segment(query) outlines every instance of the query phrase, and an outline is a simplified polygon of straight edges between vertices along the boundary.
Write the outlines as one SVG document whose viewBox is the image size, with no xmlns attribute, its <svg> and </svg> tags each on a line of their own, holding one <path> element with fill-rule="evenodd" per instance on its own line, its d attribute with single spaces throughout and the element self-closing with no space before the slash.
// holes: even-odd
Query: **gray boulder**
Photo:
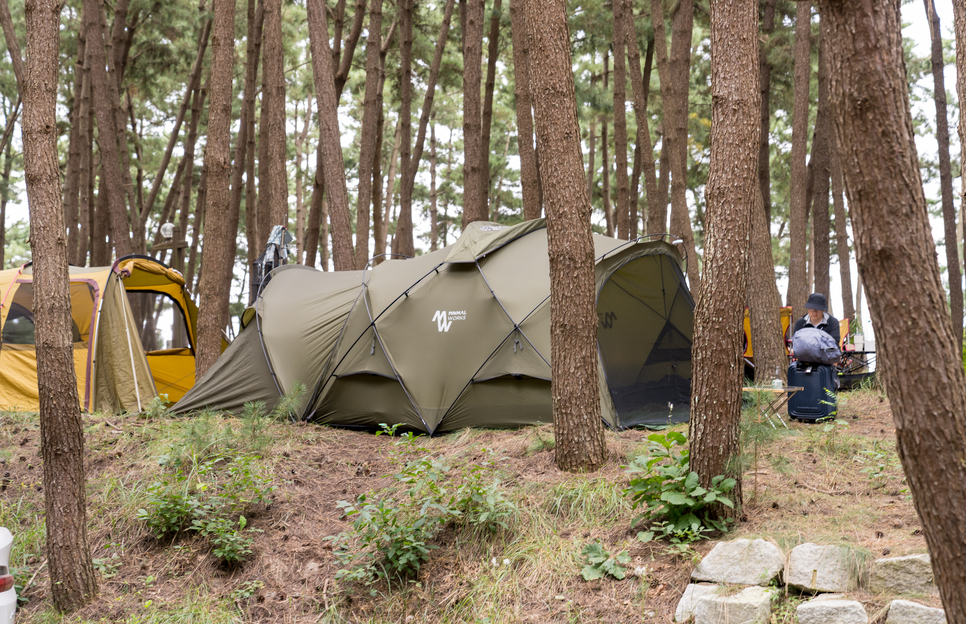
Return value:
<svg viewBox="0 0 966 624">
<path fill-rule="evenodd" d="M 693 617 L 698 600 L 704 596 L 714 594 L 721 589 L 721 586 L 712 584 L 689 584 L 685 590 L 677 606 L 674 617 L 674 622 L 686 622 Z"/>
<path fill-rule="evenodd" d="M 772 543 L 759 539 L 752 541 L 745 538 L 717 544 L 692 573 L 692 579 L 705 582 L 765 586 L 781 573 L 784 566 L 784 557 L 780 549 Z"/>
<path fill-rule="evenodd" d="M 944 609 L 931 608 L 914 602 L 902 600 L 894 600 L 890 605 L 886 624 L 946 624 L 946 620 Z"/>
<path fill-rule="evenodd" d="M 771 598 L 773 590 L 755 586 L 746 588 L 738 594 L 727 596 L 714 594 L 704 596 L 699 599 L 695 608 L 695 624 L 768 624 L 771 614 Z"/>
<path fill-rule="evenodd" d="M 820 598 L 800 604 L 797 609 L 797 616 L 799 624 L 868 624 L 869 618 L 862 604 L 853 600 Z"/>
<path fill-rule="evenodd" d="M 873 593 L 933 595 L 939 593 L 934 581 L 929 554 L 914 555 L 877 560 L 873 562 L 869 579 L 869 588 Z"/>
<path fill-rule="evenodd" d="M 785 581 L 787 585 L 806 591 L 821 592 L 846 592 L 855 589 L 858 584 L 858 569 L 852 551 L 845 547 L 807 543 L 795 547 L 790 553 L 785 571 Z"/>
</svg>

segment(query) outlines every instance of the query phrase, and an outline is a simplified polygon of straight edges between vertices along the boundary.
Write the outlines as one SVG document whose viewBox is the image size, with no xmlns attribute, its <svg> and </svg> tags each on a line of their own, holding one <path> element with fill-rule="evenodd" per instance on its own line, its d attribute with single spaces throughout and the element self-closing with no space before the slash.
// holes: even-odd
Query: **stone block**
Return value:
<svg viewBox="0 0 966 624">
<path fill-rule="evenodd" d="M 806 591 L 821 592 L 849 592 L 858 586 L 858 566 L 851 550 L 845 547 L 807 543 L 795 547 L 789 555 L 784 577 L 787 585 Z"/>
<path fill-rule="evenodd" d="M 869 589 L 874 593 L 925 595 L 938 595 L 938 589 L 934 582 L 929 554 L 914 555 L 877 560 L 873 562 L 869 578 Z"/>
<path fill-rule="evenodd" d="M 771 614 L 771 598 L 774 590 L 761 587 L 754 586 L 746 588 L 738 594 L 728 596 L 716 594 L 704 596 L 698 600 L 695 610 L 695 624 L 768 624 Z"/>
<path fill-rule="evenodd" d="M 885 624 L 946 624 L 946 620 L 944 609 L 931 608 L 914 602 L 903 600 L 893 600 L 890 606 L 887 619 Z"/>
<path fill-rule="evenodd" d="M 694 616 L 695 608 L 698 600 L 702 597 L 706 595 L 714 594 L 720 590 L 721 586 L 713 584 L 689 584 L 685 590 L 677 606 L 674 617 L 674 622 L 686 622 Z"/>
<path fill-rule="evenodd" d="M 854 600 L 840 599 L 823 599 L 819 598 L 800 604 L 797 609 L 797 616 L 799 624 L 868 624 L 869 618 L 862 604 Z"/>
<path fill-rule="evenodd" d="M 784 564 L 784 556 L 780 549 L 772 543 L 761 539 L 752 540 L 740 539 L 717 544 L 692 573 L 692 580 L 719 583 L 766 586 L 783 571 Z"/>
</svg>

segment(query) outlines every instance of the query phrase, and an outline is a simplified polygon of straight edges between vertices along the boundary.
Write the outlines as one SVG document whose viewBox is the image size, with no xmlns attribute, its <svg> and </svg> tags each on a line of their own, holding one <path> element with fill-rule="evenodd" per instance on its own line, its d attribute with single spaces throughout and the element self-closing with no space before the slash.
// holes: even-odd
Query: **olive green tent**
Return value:
<svg viewBox="0 0 966 624">
<path fill-rule="evenodd" d="M 477 222 L 470 225 L 454 245 L 409 260 L 389 260 L 369 270 L 330 273 L 291 264 L 276 270 L 246 314 L 239 337 L 176 407 L 178 412 L 206 409 L 239 410 L 247 401 L 262 400 L 270 407 L 298 381 L 306 387 L 301 416 L 305 419 L 347 427 L 376 428 L 381 422 L 432 433 L 472 426 L 504 427 L 551 421 L 549 263 L 545 221 L 540 219 L 513 226 Z M 693 302 L 686 285 L 680 257 L 673 246 L 663 241 L 622 241 L 595 235 L 599 367 L 602 414 L 612 428 L 686 420 L 690 393 Z"/>
</svg>

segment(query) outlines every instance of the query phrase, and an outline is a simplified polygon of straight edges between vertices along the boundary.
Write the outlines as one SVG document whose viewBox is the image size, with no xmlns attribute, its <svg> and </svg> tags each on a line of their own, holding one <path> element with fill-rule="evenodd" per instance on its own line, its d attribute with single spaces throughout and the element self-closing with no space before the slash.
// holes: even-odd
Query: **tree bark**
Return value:
<svg viewBox="0 0 966 624">
<path fill-rule="evenodd" d="M 831 160 L 830 155 L 830 123 L 828 101 L 828 80 L 825 56 L 819 45 L 818 81 L 818 105 L 813 142 L 813 188 L 811 210 L 812 256 L 813 260 L 811 272 L 813 277 L 814 291 L 824 294 L 831 304 L 830 287 L 830 242 L 829 195 Z"/>
<path fill-rule="evenodd" d="M 626 7 L 626 19 L 627 23 L 626 30 L 632 88 L 634 96 L 634 107 L 637 126 L 637 145 L 640 151 L 640 167 L 644 180 L 645 193 L 649 213 L 658 203 L 658 195 L 656 174 L 647 108 L 650 89 L 650 82 L 655 44 L 653 39 L 648 42 L 644 69 L 642 75 L 639 50 L 631 5 L 628 1 Z M 636 237 L 637 220 L 635 218 L 632 227 L 631 237 Z M 634 195 L 637 196 L 637 184 L 635 183 Z M 645 233 L 654 233 L 645 227 Z"/>
<path fill-rule="evenodd" d="M 262 43 L 263 71 L 259 166 L 259 251 L 264 244 L 274 225 L 288 226 L 288 192 L 286 167 L 285 88 L 284 63 L 282 41 L 282 0 L 263 0 L 265 5 Z"/>
<path fill-rule="evenodd" d="M 690 468 L 699 474 L 702 485 L 708 486 L 714 476 L 724 474 L 738 480 L 731 497 L 738 507 L 741 503 L 741 470 L 735 461 L 740 454 L 739 433 L 740 428 L 742 361 L 742 321 L 748 244 L 752 209 L 760 207 L 760 200 L 749 206 L 748 197 L 758 197 L 758 152 L 761 97 L 759 86 L 757 0 L 724 0 L 711 3 L 711 55 L 712 117 L 710 166 L 707 193 L 707 220 L 703 290 L 696 306 L 694 340 L 692 349 L 693 379 L 691 406 L 691 443 Z M 723 516 L 733 516 L 734 510 L 722 507 L 717 512 Z"/>
<path fill-rule="evenodd" d="M 953 0 L 956 60 L 956 89 L 959 103 L 966 102 L 966 0 Z M 959 115 L 958 130 L 960 141 L 960 163 L 966 162 L 966 117 Z M 961 164 L 960 207 L 962 211 L 966 205 L 966 169 Z M 966 216 L 963 220 L 964 230 L 964 248 L 966 248 Z M 966 269 L 966 262 L 964 262 L 964 269 Z"/>
<path fill-rule="evenodd" d="M 962 273 L 960 265 L 956 227 L 957 216 L 953 198 L 952 179 L 950 156 L 948 118 L 944 77 L 943 47 L 940 23 L 934 0 L 923 0 L 930 26 L 931 44 L 931 64 L 934 87 L 934 101 L 936 113 L 936 135 L 938 150 L 946 261 L 949 290 L 950 311 L 954 336 L 958 349 L 962 353 L 963 341 L 963 298 Z"/>
<path fill-rule="evenodd" d="M 134 245 L 130 237 L 131 227 L 125 201 L 126 197 L 121 169 L 119 147 L 119 134 L 115 122 L 114 111 L 120 101 L 117 83 L 108 76 L 101 15 L 101 2 L 97 0 L 84 0 L 83 15 L 92 68 L 92 86 L 98 130 L 98 142 L 101 158 L 101 174 L 104 178 L 103 190 L 106 195 L 105 205 L 107 209 L 112 240 L 117 256 L 123 256 L 134 252 Z"/>
<path fill-rule="evenodd" d="M 312 97 L 306 101 L 306 112 L 302 131 L 297 134 L 294 144 L 295 149 L 296 187 L 296 263 L 302 264 L 305 241 L 306 217 L 304 205 L 304 178 L 307 173 L 302 170 L 303 160 L 303 150 L 309 131 L 312 115 Z M 298 117 L 296 105 L 295 123 L 297 129 Z"/>
<path fill-rule="evenodd" d="M 340 51 L 338 55 L 333 52 L 333 58 L 338 69 L 335 74 L 335 92 L 340 98 L 347 81 L 355 50 L 363 28 L 365 13 L 365 0 L 357 0 L 356 5 L 352 28 L 344 46 L 344 52 Z"/>
<path fill-rule="evenodd" d="M 488 167 L 488 154 L 484 153 L 482 147 L 482 128 L 480 91 L 482 75 L 482 47 L 484 8 L 484 0 L 460 0 L 461 18 L 463 41 L 463 134 L 464 142 L 463 193 L 464 199 L 462 228 L 475 221 L 484 221 L 488 220 L 487 198 L 485 178 Z"/>
<path fill-rule="evenodd" d="M 790 184 L 789 217 L 790 253 L 786 305 L 793 307 L 792 319 L 802 317 L 807 293 L 806 276 L 806 226 L 807 220 L 806 163 L 808 124 L 810 59 L 811 5 L 810 0 L 802 0 L 796 4 L 796 20 L 794 78 L 794 94 L 792 120 L 792 143 L 790 159 Z"/>
<path fill-rule="evenodd" d="M 843 184 L 840 157 L 833 140 L 831 144 L 831 184 L 833 200 L 837 253 L 840 270 L 841 289 L 843 304 L 842 319 L 855 320 L 856 309 L 853 302 L 849 244 L 847 225 L 848 214 L 843 199 Z"/>
<path fill-rule="evenodd" d="M 496 66 L 499 52 L 499 28 L 502 11 L 502 0 L 493 0 L 490 21 L 490 28 L 487 38 L 488 43 L 487 54 L 487 70 L 484 85 L 481 126 L 481 150 L 484 155 L 482 179 L 484 190 L 489 200 L 489 191 L 493 174 L 490 168 L 489 157 L 491 150 L 491 137 Z M 486 214 L 490 215 L 495 211 L 488 205 Z"/>
<path fill-rule="evenodd" d="M 700 296 L 701 280 L 686 194 L 687 190 L 688 89 L 689 85 L 690 51 L 693 22 L 693 0 L 680 0 L 672 16 L 672 45 L 669 59 L 664 36 L 663 5 L 661 0 L 652 0 L 652 20 L 655 32 L 656 56 L 663 103 L 665 108 L 664 125 L 664 140 L 667 144 L 668 163 L 671 176 L 671 216 L 670 233 L 681 240 L 683 249 L 687 256 L 687 271 L 691 290 L 696 299 Z"/>
<path fill-rule="evenodd" d="M 371 0 L 369 11 L 369 33 L 366 46 L 367 57 L 365 86 L 358 171 L 358 194 L 356 210 L 357 221 L 356 226 L 355 269 L 363 269 L 369 261 L 370 214 L 372 195 L 372 168 L 376 139 L 375 129 L 378 112 L 378 88 L 380 64 L 382 16 L 382 0 Z M 324 169 L 328 174 L 328 166 Z"/>
<path fill-rule="evenodd" d="M 442 63 L 442 59 L 454 5 L 454 0 L 448 0 L 445 7 L 428 80 L 417 132 L 416 144 L 410 155 L 408 148 L 410 132 L 408 100 L 411 96 L 411 72 L 408 66 L 403 67 L 404 72 L 401 93 L 404 108 L 401 112 L 402 120 L 402 133 L 400 137 L 400 160 L 401 170 L 400 213 L 395 239 L 400 241 L 398 249 L 394 249 L 397 253 L 411 257 L 415 256 L 413 236 L 412 206 L 415 178 L 422 155 L 426 132 L 432 110 L 436 86 Z M 412 35 L 412 21 L 410 16 L 408 42 L 404 47 L 408 47 L 407 64 L 411 59 Z M 484 146 L 490 141 L 488 127 L 484 132 Z M 492 88 L 490 94 L 490 106 L 492 110 Z M 403 34 L 404 43 L 408 35 Z M 407 0 L 411 8 L 412 0 Z M 487 147 L 483 153 L 489 153 Z M 490 80 L 488 69 L 488 86 Z"/>
<path fill-rule="evenodd" d="M 963 441 L 966 437 L 966 380 L 946 304 L 919 169 L 903 59 L 899 0 L 871 4 L 819 0 L 822 30 L 828 44 L 831 101 L 837 144 L 841 146 L 845 185 L 851 210 L 860 276 L 867 291 L 880 360 L 886 365 L 880 371 L 892 408 L 899 454 L 923 528 L 948 622 L 966 622 L 966 595 L 961 590 L 966 579 L 966 571 L 961 564 L 966 557 L 966 465 L 962 461 Z"/>
<path fill-rule="evenodd" d="M 629 188 L 627 160 L 626 95 L 626 66 L 625 5 L 623 0 L 614 0 L 612 4 L 614 69 L 613 74 L 614 154 L 616 191 L 616 215 L 617 237 L 626 241 L 629 237 L 629 221 L 630 217 L 629 200 Z"/>
<path fill-rule="evenodd" d="M 393 145 L 390 155 L 388 168 L 385 183 L 385 190 L 382 194 L 383 205 L 379 207 L 380 217 L 380 227 L 375 234 L 377 241 L 377 255 L 393 251 L 392 246 L 388 242 L 388 234 L 395 195 L 395 184 L 396 172 L 400 149 L 401 125 L 397 124 Z"/>
<path fill-rule="evenodd" d="M 436 170 L 437 160 L 435 130 L 435 123 L 431 123 L 430 126 L 430 227 L 430 252 L 438 250 L 437 196 L 438 191 L 436 183 Z"/>
<path fill-rule="evenodd" d="M 529 69 L 529 51 L 527 45 L 526 25 L 523 4 L 524 0 L 510 0 L 511 33 L 513 53 L 515 107 L 518 139 L 517 143 L 520 160 L 521 179 L 524 219 L 528 220 L 539 218 L 541 213 L 540 192 L 540 177 L 537 164 L 533 138 L 532 99 L 530 92 Z"/>
<path fill-rule="evenodd" d="M 308 0 L 309 29 L 318 112 L 320 138 L 318 167 L 322 173 L 326 198 L 329 208 L 333 234 L 333 258 L 335 271 L 352 270 L 358 261 L 353 256 L 352 231 L 345 174 L 338 119 L 338 90 L 332 72 L 332 66 L 325 61 L 331 57 L 328 39 L 328 28 L 325 10 L 318 0 Z M 381 11 L 377 16 L 371 17 L 370 28 L 381 29 Z M 360 164 L 360 203 L 361 207 L 362 169 Z M 316 192 L 322 191 L 317 182 Z M 317 201 L 323 200 L 321 194 Z"/>
<path fill-rule="evenodd" d="M 68 147 L 67 172 L 64 185 L 64 200 L 66 227 L 68 232 L 67 245 L 68 262 L 76 263 L 79 235 L 79 208 L 80 162 L 82 158 L 82 144 L 84 140 L 82 133 L 82 124 L 86 124 L 87 110 L 82 108 L 85 73 L 84 69 L 86 57 L 86 37 L 82 28 L 77 33 L 77 55 L 73 74 L 74 86 L 70 117 L 70 129 Z"/>
<path fill-rule="evenodd" d="M 541 174 L 547 208 L 551 287 L 552 400 L 555 436 L 555 461 L 558 469 L 570 471 L 592 471 L 601 467 L 607 456 L 600 411 L 600 390 L 598 385 L 596 339 L 597 335 L 596 292 L 594 281 L 594 253 L 590 220 L 590 204 L 586 191 L 567 21 L 566 2 L 562 0 L 543 2 L 525 0 L 528 46 L 532 53 L 532 83 L 538 144 L 542 155 Z"/>
<path fill-rule="evenodd" d="M 10 195 L 9 189 L 10 183 L 13 156 L 12 151 L 12 144 L 8 142 L 3 153 L 3 168 L 0 174 L 0 270 L 5 269 L 5 224 L 6 208 Z"/>
<path fill-rule="evenodd" d="M 14 27 L 9 7 L 9 0 L 3 0 L 0 4 L 0 27 L 2 29 L 10 57 L 15 79 L 22 98 L 26 70 L 24 64 L 23 56 L 19 44 Z"/>
<path fill-rule="evenodd" d="M 249 21 L 246 55 L 246 63 L 245 94 L 243 104 L 247 111 L 247 124 L 245 158 L 245 221 L 247 256 L 246 268 L 249 281 L 249 303 L 252 303 L 256 294 L 253 282 L 255 274 L 251 269 L 259 253 L 258 210 L 258 192 L 255 178 L 256 140 L 256 121 L 255 102 L 258 80 L 258 71 L 264 21 L 264 2 L 258 1 L 254 15 L 254 22 Z M 248 15 L 251 20 L 251 3 L 256 0 L 249 0 Z"/>
<path fill-rule="evenodd" d="M 66 239 L 56 142 L 57 130 L 55 110 L 57 82 L 60 4 L 54 0 L 28 0 L 25 4 L 27 65 L 19 83 L 24 105 L 22 127 L 25 175 L 31 226 L 30 246 L 33 263 L 34 303 L 45 508 L 47 559 L 54 607 L 60 611 L 73 611 L 91 601 L 98 592 L 87 536 L 83 432 L 74 366 L 71 332 L 70 295 Z"/>
<path fill-rule="evenodd" d="M 770 169 L 769 131 L 770 127 L 770 68 L 765 47 L 774 28 L 775 0 L 765 0 L 761 30 L 761 43 L 758 54 L 761 98 L 758 172 L 759 188 L 753 208 L 747 286 L 747 303 L 749 310 L 755 369 L 755 381 L 760 384 L 769 382 L 777 374 L 782 381 L 787 381 L 787 359 L 779 311 L 781 300 L 775 277 L 771 232 Z"/>
<path fill-rule="evenodd" d="M 212 29 L 211 91 L 207 143 L 205 153 L 205 166 L 207 170 L 207 185 L 205 215 L 207 222 L 204 240 L 205 269 L 200 277 L 198 328 L 196 356 L 196 379 L 200 379 L 221 353 L 221 330 L 228 324 L 230 291 L 235 259 L 238 212 L 232 210 L 230 182 L 231 171 L 230 128 L 232 120 L 232 83 L 234 59 L 234 29 L 236 0 L 213 0 L 214 23 Z M 194 235 L 196 239 L 201 235 L 196 227 Z"/>
<path fill-rule="evenodd" d="M 768 60 L 768 51 L 771 44 L 771 37 L 775 27 L 775 18 L 776 0 L 764 0 L 762 13 L 761 34 L 762 45 L 759 46 L 759 57 L 761 100 L 759 156 L 759 184 L 767 225 L 771 225 L 770 163 L 769 135 L 771 114 L 770 109 L 771 77 L 771 66 Z"/>
</svg>

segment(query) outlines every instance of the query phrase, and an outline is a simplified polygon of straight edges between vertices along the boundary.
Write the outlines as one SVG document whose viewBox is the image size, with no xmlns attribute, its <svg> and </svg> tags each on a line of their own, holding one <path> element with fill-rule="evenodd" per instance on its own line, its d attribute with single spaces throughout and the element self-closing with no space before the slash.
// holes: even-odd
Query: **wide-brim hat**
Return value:
<svg viewBox="0 0 966 624">
<path fill-rule="evenodd" d="M 804 307 L 807 309 L 813 309 L 825 312 L 828 310 L 826 297 L 820 293 L 812 293 L 808 298 Z"/>
</svg>

